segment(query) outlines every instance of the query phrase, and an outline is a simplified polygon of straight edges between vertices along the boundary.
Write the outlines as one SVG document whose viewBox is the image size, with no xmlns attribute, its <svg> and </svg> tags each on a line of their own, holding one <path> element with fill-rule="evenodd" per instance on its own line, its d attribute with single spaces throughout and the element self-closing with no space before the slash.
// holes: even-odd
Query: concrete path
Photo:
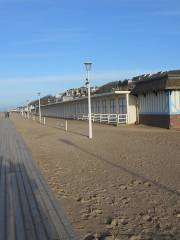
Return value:
<svg viewBox="0 0 180 240">
<path fill-rule="evenodd" d="M 42 175 L 41 174 L 35 162 L 32 158 L 31 154 L 22 138 L 11 121 L 9 120 L 1 120 L 0 123 L 0 240 L 74 240 L 75 238 L 71 226 L 68 222 L 63 212 L 60 208 Z"/>
</svg>

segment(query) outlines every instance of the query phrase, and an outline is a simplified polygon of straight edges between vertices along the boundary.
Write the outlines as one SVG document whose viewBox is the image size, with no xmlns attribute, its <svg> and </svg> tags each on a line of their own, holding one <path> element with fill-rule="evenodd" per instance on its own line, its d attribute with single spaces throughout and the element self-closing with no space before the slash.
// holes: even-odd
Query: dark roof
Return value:
<svg viewBox="0 0 180 240">
<path fill-rule="evenodd" d="M 55 97 L 51 95 L 48 95 L 41 98 L 41 104 L 44 105 L 49 103 L 50 102 L 55 102 Z M 37 100 L 39 99 L 35 100 L 29 103 L 29 105 L 33 105 L 34 106 L 39 104 L 39 100 Z"/>
<path fill-rule="evenodd" d="M 134 77 L 131 81 L 135 82 L 135 88 L 133 89 L 133 93 L 137 94 L 139 93 L 143 93 L 155 91 L 167 90 L 171 90 L 180 89 L 180 70 L 176 70 L 172 71 L 160 72 L 153 74 L 147 74 L 139 76 Z"/>
<path fill-rule="evenodd" d="M 127 81 L 129 80 L 125 80 L 123 81 L 116 81 L 110 82 L 98 88 L 99 89 L 95 91 L 95 94 L 106 93 L 106 92 L 110 92 L 114 90 L 127 90 L 132 89 L 132 82 L 131 84 Z"/>
</svg>

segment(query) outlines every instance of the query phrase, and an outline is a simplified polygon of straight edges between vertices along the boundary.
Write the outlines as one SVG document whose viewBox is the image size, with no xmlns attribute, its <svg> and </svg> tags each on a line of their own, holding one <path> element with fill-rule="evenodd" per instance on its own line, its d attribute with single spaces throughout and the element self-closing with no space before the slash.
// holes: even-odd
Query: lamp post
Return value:
<svg viewBox="0 0 180 240">
<path fill-rule="evenodd" d="M 89 139 L 92 139 L 92 124 L 91 109 L 91 97 L 90 86 L 89 75 L 91 70 L 92 64 L 91 62 L 85 62 L 84 65 L 85 63 L 86 73 L 86 83 L 88 90 L 88 112 L 89 128 Z"/>
<path fill-rule="evenodd" d="M 40 92 L 36 93 L 38 94 L 39 102 L 39 121 L 41 124 L 41 107 L 40 96 Z"/>
</svg>

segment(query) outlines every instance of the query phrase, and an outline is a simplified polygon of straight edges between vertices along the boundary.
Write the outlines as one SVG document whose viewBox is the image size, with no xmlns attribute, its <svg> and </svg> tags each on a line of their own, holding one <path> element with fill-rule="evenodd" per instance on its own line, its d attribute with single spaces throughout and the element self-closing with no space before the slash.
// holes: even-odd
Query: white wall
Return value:
<svg viewBox="0 0 180 240">
<path fill-rule="evenodd" d="M 175 91 L 171 91 L 170 94 L 170 113 L 173 114 L 180 114 L 180 90 L 173 90 Z"/>
<path fill-rule="evenodd" d="M 129 110 L 128 119 L 128 123 L 130 124 L 134 124 L 137 120 L 137 97 L 133 96 L 134 95 L 129 95 L 129 107 L 128 112 Z"/>
</svg>

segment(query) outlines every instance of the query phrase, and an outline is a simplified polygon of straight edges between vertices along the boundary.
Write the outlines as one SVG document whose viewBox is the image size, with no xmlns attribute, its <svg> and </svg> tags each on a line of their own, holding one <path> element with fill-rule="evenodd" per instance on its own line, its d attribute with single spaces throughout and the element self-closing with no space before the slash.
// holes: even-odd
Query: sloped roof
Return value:
<svg viewBox="0 0 180 240">
<path fill-rule="evenodd" d="M 145 75 L 137 76 L 132 79 L 133 82 L 135 82 L 135 88 L 133 89 L 133 93 L 137 94 L 140 93 L 144 93 L 148 92 L 165 90 L 176 89 L 180 89 L 180 70 L 174 70 L 172 71 L 160 72 L 153 74 L 149 74 Z"/>
<path fill-rule="evenodd" d="M 55 101 L 55 97 L 51 95 L 47 95 L 43 97 L 42 96 L 41 101 L 42 106 L 44 104 L 48 104 L 50 100 L 51 102 Z M 33 105 L 34 106 L 39 104 L 39 100 L 37 100 L 39 99 L 35 100 L 29 103 L 29 105 Z"/>
<path fill-rule="evenodd" d="M 95 94 L 97 94 L 109 92 L 116 90 L 127 90 L 132 89 L 132 83 L 129 83 L 128 80 L 123 80 L 125 81 L 116 81 L 110 82 L 104 85 L 99 87 L 98 90 L 95 91 Z"/>
</svg>

